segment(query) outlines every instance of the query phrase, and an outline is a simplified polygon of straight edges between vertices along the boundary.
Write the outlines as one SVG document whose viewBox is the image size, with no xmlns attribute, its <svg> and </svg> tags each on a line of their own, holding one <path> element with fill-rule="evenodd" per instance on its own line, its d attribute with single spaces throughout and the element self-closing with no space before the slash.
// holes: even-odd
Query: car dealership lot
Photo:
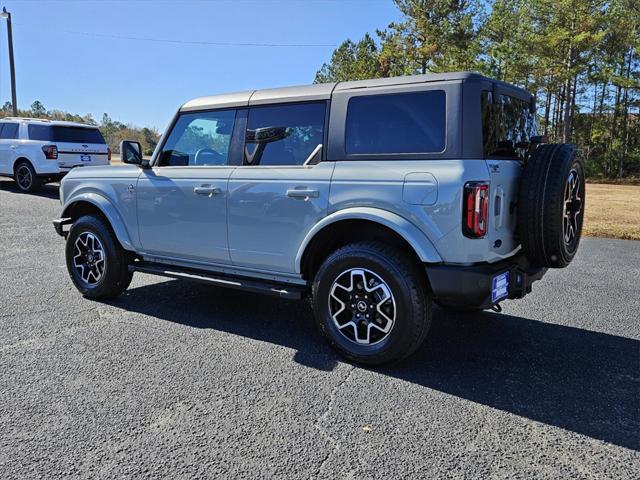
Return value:
<svg viewBox="0 0 640 480">
<path fill-rule="evenodd" d="M 56 186 L 49 186 L 37 195 L 21 195 L 10 180 L 0 180 L 0 478 L 55 477 L 65 474 L 96 478 L 129 476 L 278 478 L 529 477 L 633 478 L 640 469 L 640 242 L 585 239 L 576 260 L 565 270 L 551 271 L 524 301 L 504 303 L 504 313 L 451 317 L 436 309 L 430 337 L 417 354 L 393 368 L 363 369 L 343 362 L 322 342 L 306 304 L 138 274 L 124 296 L 104 304 L 83 299 L 72 285 L 64 265 L 63 242 L 49 222 L 60 212 Z"/>
</svg>

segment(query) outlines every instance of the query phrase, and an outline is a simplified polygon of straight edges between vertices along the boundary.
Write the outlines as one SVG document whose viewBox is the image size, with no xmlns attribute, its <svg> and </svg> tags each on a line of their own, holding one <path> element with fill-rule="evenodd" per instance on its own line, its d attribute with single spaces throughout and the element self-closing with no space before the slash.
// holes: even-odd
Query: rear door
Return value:
<svg viewBox="0 0 640 480">
<path fill-rule="evenodd" d="M 104 138 L 98 128 L 91 127 L 60 125 L 30 124 L 28 128 L 29 139 L 48 142 L 57 147 L 58 153 L 58 165 L 63 168 L 69 168 L 77 166 L 108 165 L 108 148 Z"/>
<path fill-rule="evenodd" d="M 5 174 L 12 174 L 13 161 L 16 155 L 17 142 L 19 135 L 19 124 L 12 122 L 2 122 L 0 125 L 0 173 Z"/>
<path fill-rule="evenodd" d="M 232 173 L 229 183 L 228 223 L 230 256 L 234 265 L 278 272 L 295 273 L 295 259 L 298 249 L 309 230 L 327 213 L 330 182 L 335 163 L 319 162 L 324 141 L 327 106 L 327 102 L 317 102 L 256 106 L 249 108 L 241 165 Z"/>
<path fill-rule="evenodd" d="M 493 89 L 494 91 L 481 91 L 481 100 L 483 135 L 483 147 L 490 178 L 490 204 L 488 236 L 495 252 L 504 256 L 510 254 L 520 245 L 516 235 L 518 189 L 526 150 L 517 146 L 526 144 L 536 132 L 535 117 L 530 108 L 530 100 L 526 98 L 519 98 Z"/>
<path fill-rule="evenodd" d="M 206 112 L 183 113 L 178 118 L 152 168 L 143 170 L 137 182 L 137 206 L 140 243 L 146 254 L 163 258 L 209 264 L 226 264 L 230 262 L 227 238 L 227 219 L 228 179 L 234 167 L 228 160 L 240 149 L 233 147 L 233 134 L 236 114 L 236 110 L 219 110 Z"/>
</svg>

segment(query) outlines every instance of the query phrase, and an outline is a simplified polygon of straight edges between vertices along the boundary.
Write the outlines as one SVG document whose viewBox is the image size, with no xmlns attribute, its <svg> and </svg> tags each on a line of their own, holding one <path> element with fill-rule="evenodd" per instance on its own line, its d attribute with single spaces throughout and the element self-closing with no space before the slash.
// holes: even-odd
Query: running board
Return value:
<svg viewBox="0 0 640 480">
<path fill-rule="evenodd" d="M 129 271 L 145 273 L 179 279 L 191 280 L 218 286 L 265 294 L 273 295 L 288 299 L 296 300 L 302 298 L 303 294 L 306 290 L 304 286 L 287 285 L 267 282 L 254 279 L 249 280 L 241 277 L 221 276 L 207 271 L 192 269 L 169 265 L 157 264 L 146 262 L 135 262 L 129 266 Z"/>
</svg>

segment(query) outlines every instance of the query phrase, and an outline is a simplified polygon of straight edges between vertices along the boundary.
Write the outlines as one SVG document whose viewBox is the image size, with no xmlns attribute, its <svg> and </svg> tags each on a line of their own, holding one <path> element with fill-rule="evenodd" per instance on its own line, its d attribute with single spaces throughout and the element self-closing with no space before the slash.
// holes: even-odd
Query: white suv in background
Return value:
<svg viewBox="0 0 640 480">
<path fill-rule="evenodd" d="M 94 126 L 80 123 L 39 119 L 8 117 L 0 120 L 0 176 L 13 177 L 19 189 L 24 192 L 34 192 L 44 183 L 59 180 L 74 167 L 110 164 L 111 152 L 98 128 Z"/>
</svg>

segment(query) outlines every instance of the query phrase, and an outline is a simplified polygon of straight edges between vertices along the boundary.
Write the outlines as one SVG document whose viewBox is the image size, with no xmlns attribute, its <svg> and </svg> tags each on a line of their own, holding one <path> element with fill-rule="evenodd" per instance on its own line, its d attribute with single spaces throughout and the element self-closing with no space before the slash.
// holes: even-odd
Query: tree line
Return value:
<svg viewBox="0 0 640 480">
<path fill-rule="evenodd" d="M 78 122 L 87 124 L 97 126 L 100 130 L 112 152 L 119 153 L 119 145 L 122 140 L 134 140 L 140 142 L 144 155 L 151 155 L 159 140 L 160 134 L 155 128 L 139 127 L 113 120 L 107 113 L 104 113 L 100 122 L 96 121 L 91 114 L 79 115 L 56 109 L 52 110 L 47 110 L 41 102 L 37 100 L 34 101 L 29 109 L 19 109 L 17 114 L 21 117 L 38 118 L 44 118 L 52 120 L 56 120 Z M 0 110 L 0 117 L 8 117 L 13 115 L 11 102 L 6 102 Z"/>
<path fill-rule="evenodd" d="M 523 87 L 536 95 L 539 133 L 548 135 L 551 141 L 577 143 L 585 156 L 588 176 L 615 178 L 640 177 L 640 53 L 640 4 L 635 0 L 394 0 L 402 19 L 356 41 L 346 40 L 334 51 L 329 62 L 322 65 L 314 77 L 317 83 L 447 71 L 472 70 Z"/>
</svg>

